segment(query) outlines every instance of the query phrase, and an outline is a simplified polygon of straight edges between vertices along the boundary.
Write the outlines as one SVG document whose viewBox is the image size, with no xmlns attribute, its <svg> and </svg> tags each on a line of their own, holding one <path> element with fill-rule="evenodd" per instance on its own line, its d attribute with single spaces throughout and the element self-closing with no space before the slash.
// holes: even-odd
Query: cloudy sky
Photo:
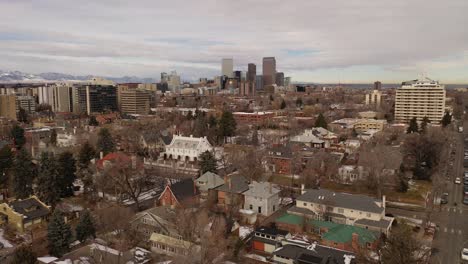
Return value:
<svg viewBox="0 0 468 264">
<path fill-rule="evenodd" d="M 79 75 L 90 74 L 108 76 L 134 75 L 141 77 L 158 77 L 161 71 L 177 70 L 186 81 L 220 74 L 220 63 L 222 57 L 233 57 L 236 69 L 245 70 L 247 63 L 254 62 L 261 70 L 261 58 L 265 56 L 276 56 L 278 70 L 298 81 L 325 82 L 368 82 L 376 80 L 387 82 L 396 82 L 417 77 L 422 73 L 446 83 L 468 83 L 468 0 L 462 0 L 235 0 L 130 0 L 0 0 L 0 70 L 18 70 L 31 73 L 56 72 Z"/>
</svg>

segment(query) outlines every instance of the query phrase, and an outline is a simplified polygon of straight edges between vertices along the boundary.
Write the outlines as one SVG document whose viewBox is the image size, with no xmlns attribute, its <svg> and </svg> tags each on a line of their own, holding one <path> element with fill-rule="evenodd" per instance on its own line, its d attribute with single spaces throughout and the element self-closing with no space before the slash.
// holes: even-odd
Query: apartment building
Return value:
<svg viewBox="0 0 468 264">
<path fill-rule="evenodd" d="M 148 114 L 150 110 L 150 94 L 148 91 L 138 90 L 128 90 L 120 92 L 121 108 L 121 112 L 129 114 Z"/>
<path fill-rule="evenodd" d="M 14 95 L 0 95 L 0 116 L 5 117 L 9 119 L 16 120 L 17 116 L 16 115 L 16 96 Z"/>
<path fill-rule="evenodd" d="M 415 80 L 403 82 L 401 87 L 397 89 L 395 100 L 395 120 L 402 122 L 408 123 L 412 118 L 416 117 L 419 122 L 426 116 L 433 123 L 439 123 L 444 115 L 445 107 L 445 101 L 446 95 L 445 86 L 436 81 L 427 78 L 420 80 Z"/>
</svg>

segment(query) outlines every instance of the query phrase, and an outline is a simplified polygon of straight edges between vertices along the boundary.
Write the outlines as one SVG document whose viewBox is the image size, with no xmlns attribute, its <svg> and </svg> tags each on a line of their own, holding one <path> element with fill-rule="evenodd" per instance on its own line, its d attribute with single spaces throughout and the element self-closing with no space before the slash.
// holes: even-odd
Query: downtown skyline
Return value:
<svg viewBox="0 0 468 264">
<path fill-rule="evenodd" d="M 57 72 L 75 75 L 132 76 L 157 78 L 160 72 L 175 70 L 186 80 L 192 80 L 219 75 L 221 58 L 234 58 L 234 70 L 246 71 L 248 63 L 255 63 L 259 69 L 263 58 L 273 56 L 277 59 L 277 69 L 292 77 L 295 82 L 341 83 L 369 83 L 379 79 L 385 83 L 396 83 L 415 78 L 421 73 L 445 83 L 468 83 L 468 29 L 462 26 L 468 22 L 464 12 L 468 7 L 466 1 L 454 0 L 447 3 L 436 1 L 358 1 L 297 1 L 293 4 L 282 1 L 199 1 L 195 3 L 184 1 L 143 1 L 129 6 L 126 1 L 80 1 L 79 6 L 76 2 L 47 0 L 43 1 L 0 1 L 0 8 L 4 11 L 0 23 L 0 70 L 17 70 L 30 73 Z"/>
</svg>

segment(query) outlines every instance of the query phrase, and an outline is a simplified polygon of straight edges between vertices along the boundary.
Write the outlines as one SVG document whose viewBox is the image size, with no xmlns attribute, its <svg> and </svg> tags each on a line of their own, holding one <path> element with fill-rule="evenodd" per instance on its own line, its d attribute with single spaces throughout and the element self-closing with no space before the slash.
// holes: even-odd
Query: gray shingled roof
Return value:
<svg viewBox="0 0 468 264">
<path fill-rule="evenodd" d="M 296 260 L 301 259 L 303 260 L 308 259 L 321 259 L 322 262 L 316 262 L 321 264 L 324 263 L 336 263 L 334 262 L 326 262 L 333 258 L 338 264 L 345 264 L 345 255 L 354 255 L 353 253 L 345 251 L 323 246 L 317 244 L 314 249 L 309 249 L 302 247 L 294 245 L 288 244 L 275 251 L 273 254 L 278 256 L 285 257 Z"/>
<path fill-rule="evenodd" d="M 220 176 L 214 173 L 208 171 L 195 180 L 197 181 L 196 182 L 200 191 L 207 191 L 211 189 L 215 188 L 223 184 L 224 184 L 224 179 Z M 200 186 L 199 182 L 205 182 L 205 184 Z"/>
<path fill-rule="evenodd" d="M 268 198 L 279 193 L 281 190 L 275 185 L 271 183 L 267 182 L 259 182 L 253 181 L 250 185 L 249 183 L 249 188 L 245 193 L 244 191 L 244 195 L 249 196 L 265 198 Z"/>
<path fill-rule="evenodd" d="M 48 208 L 44 206 L 34 198 L 31 197 L 23 200 L 19 200 L 9 203 L 9 206 L 16 212 L 22 215 L 26 216 L 26 220 L 30 221 L 39 218 L 47 216 L 50 212 L 49 208 Z"/>
<path fill-rule="evenodd" d="M 239 194 L 244 192 L 248 190 L 249 188 L 249 183 L 246 178 L 242 176 L 237 174 L 232 174 L 234 175 L 226 176 L 228 177 L 227 182 L 231 181 L 231 183 L 226 183 L 216 188 L 215 190 L 230 193 L 237 193 Z"/>
<path fill-rule="evenodd" d="M 324 189 L 309 189 L 302 195 L 295 199 L 299 202 L 305 201 L 320 204 L 324 204 L 336 207 L 351 209 L 367 212 L 378 213 L 382 213 L 384 209 L 378 203 L 382 201 L 368 196 L 335 192 Z"/>
</svg>

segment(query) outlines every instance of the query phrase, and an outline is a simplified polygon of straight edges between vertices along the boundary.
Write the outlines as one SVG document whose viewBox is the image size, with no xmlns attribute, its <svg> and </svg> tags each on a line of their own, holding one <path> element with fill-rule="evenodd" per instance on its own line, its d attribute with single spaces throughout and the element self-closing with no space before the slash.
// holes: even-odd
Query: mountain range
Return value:
<svg viewBox="0 0 468 264">
<path fill-rule="evenodd" d="M 74 75 L 59 73 L 51 72 L 36 74 L 25 73 L 20 71 L 4 71 L 0 70 L 0 82 L 6 83 L 15 82 L 13 83 L 22 82 L 45 82 L 68 81 L 85 81 L 89 80 L 94 76 L 90 75 L 74 76 Z M 132 82 L 145 83 L 153 83 L 158 81 L 153 78 L 142 78 L 134 76 L 112 77 L 104 77 L 105 78 L 111 80 L 117 83 L 128 83 Z"/>
</svg>

